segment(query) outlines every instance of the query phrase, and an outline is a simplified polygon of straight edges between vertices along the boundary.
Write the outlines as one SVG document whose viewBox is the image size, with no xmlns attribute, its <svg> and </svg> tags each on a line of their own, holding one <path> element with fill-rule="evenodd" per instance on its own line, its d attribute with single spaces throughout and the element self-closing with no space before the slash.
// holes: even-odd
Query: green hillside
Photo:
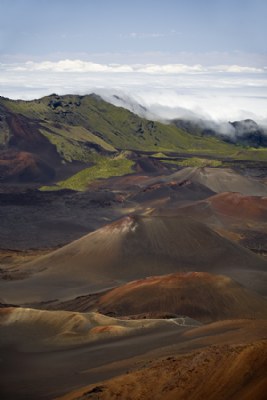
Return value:
<svg viewBox="0 0 267 400">
<path fill-rule="evenodd" d="M 43 172 L 52 167 L 54 173 L 54 180 L 45 182 L 55 185 L 54 188 L 62 187 L 83 190 L 88 183 L 100 178 L 123 175 L 131 172 L 135 162 L 124 157 L 119 160 L 116 158 L 121 151 L 128 150 L 158 154 L 159 163 L 163 162 L 166 154 L 169 162 L 180 167 L 194 163 L 200 165 L 208 163 L 215 167 L 225 161 L 238 160 L 267 161 L 267 149 L 258 149 L 230 144 L 214 137 L 191 134 L 174 123 L 165 124 L 145 119 L 123 108 L 114 106 L 94 94 L 84 96 L 72 95 L 59 96 L 55 94 L 31 101 L 13 100 L 0 97 L 0 149 L 2 153 L 3 166 L 0 170 L 0 179 L 20 179 L 20 175 L 27 179 L 28 170 L 35 171 L 37 167 L 28 160 L 28 166 L 19 163 L 16 154 L 23 152 L 32 154 L 36 163 L 42 166 L 43 176 L 48 176 Z M 175 160 L 177 153 L 185 157 L 196 157 L 182 162 Z M 15 153 L 7 156 L 4 152 L 11 150 Z M 67 167 L 74 164 L 78 167 L 74 170 Z M 66 173 L 62 175 L 62 165 Z"/>
<path fill-rule="evenodd" d="M 69 147 L 69 143 L 90 141 L 98 144 L 107 150 L 124 149 L 154 151 L 165 151 L 207 153 L 214 152 L 224 155 L 230 155 L 236 151 L 236 146 L 225 143 L 215 138 L 194 136 L 171 124 L 165 124 L 144 119 L 123 108 L 115 106 L 103 100 L 96 94 L 82 96 L 68 95 L 64 96 L 50 95 L 39 100 L 27 101 L 13 101 L 1 98 L 0 102 L 10 111 L 38 121 L 42 124 L 42 133 L 48 137 L 51 141 L 65 157 L 63 148 Z M 67 162 L 71 158 L 71 154 L 66 154 Z"/>
</svg>

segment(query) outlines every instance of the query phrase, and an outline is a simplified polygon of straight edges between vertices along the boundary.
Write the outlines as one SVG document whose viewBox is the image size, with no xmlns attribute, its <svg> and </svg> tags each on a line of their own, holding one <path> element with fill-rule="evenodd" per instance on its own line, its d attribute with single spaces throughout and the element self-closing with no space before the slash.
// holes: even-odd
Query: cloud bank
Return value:
<svg viewBox="0 0 267 400">
<path fill-rule="evenodd" d="M 64 59 L 66 60 L 54 61 L 48 61 L 38 62 L 28 61 L 24 63 L 4 64 L 0 64 L 0 70 L 7 71 L 22 71 L 27 72 L 39 71 L 62 72 L 85 72 L 83 73 L 92 72 L 110 72 L 117 73 L 115 72 L 150 73 L 154 74 L 157 73 L 167 74 L 196 73 L 203 73 L 216 72 L 220 73 L 224 72 L 237 73 L 262 73 L 267 72 L 267 67 L 260 68 L 235 65 L 204 66 L 200 64 L 191 65 L 181 64 L 167 64 L 163 65 L 151 64 L 117 64 L 113 63 L 109 64 L 102 64 L 76 59 L 77 60 Z"/>
<path fill-rule="evenodd" d="M 239 65 L 221 65 L 205 66 L 201 64 L 134 64 L 98 63 L 87 61 L 66 59 L 59 61 L 30 61 L 19 63 L 0 64 L 0 95 L 16 99 L 32 99 L 53 93 L 64 94 L 68 93 L 85 94 L 96 92 L 111 101 L 132 109 L 136 111 L 139 103 L 148 109 L 152 116 L 164 119 L 187 117 L 199 117 L 220 121 L 224 121 L 251 118 L 257 121 L 267 123 L 267 67 L 258 67 Z"/>
</svg>

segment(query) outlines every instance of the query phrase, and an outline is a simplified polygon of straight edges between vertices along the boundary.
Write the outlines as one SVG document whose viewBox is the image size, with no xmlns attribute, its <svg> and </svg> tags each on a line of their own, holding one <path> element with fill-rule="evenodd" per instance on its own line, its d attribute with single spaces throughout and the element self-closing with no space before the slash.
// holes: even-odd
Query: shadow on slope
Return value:
<svg viewBox="0 0 267 400">
<path fill-rule="evenodd" d="M 242 284 L 261 293 L 267 291 L 264 279 L 266 272 L 266 262 L 256 255 L 232 242 L 221 237 L 203 224 L 186 217 L 150 217 L 132 216 L 125 217 L 59 249 L 37 259 L 23 266 L 29 277 L 19 281 L 1 281 L 0 285 L 2 296 L 7 303 L 20 303 L 71 298 L 116 286 L 121 283 L 150 276 L 176 272 L 203 271 L 229 275 Z"/>
<path fill-rule="evenodd" d="M 189 205 L 183 206 L 175 205 L 171 208 L 165 206 L 156 208 L 149 213 L 152 215 L 186 215 L 206 224 L 223 236 L 231 239 L 257 252 L 264 254 L 267 250 L 267 237 L 266 233 L 267 229 L 267 197 L 252 196 L 248 196 L 232 192 L 227 192 L 215 195 L 201 201 L 197 201 Z"/>
</svg>

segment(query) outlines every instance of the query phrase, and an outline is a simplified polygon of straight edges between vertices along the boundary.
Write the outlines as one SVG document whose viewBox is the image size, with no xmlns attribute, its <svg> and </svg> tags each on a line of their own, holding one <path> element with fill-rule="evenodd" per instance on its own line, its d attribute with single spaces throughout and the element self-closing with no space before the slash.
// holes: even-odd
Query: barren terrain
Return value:
<svg viewBox="0 0 267 400">
<path fill-rule="evenodd" d="M 51 96 L 28 102 L 0 98 L 1 125 L 0 162 L 0 397 L 4 400 L 84 400 L 88 399 L 229 400 L 264 400 L 267 388 L 267 183 L 267 149 L 246 147 L 184 130 L 183 124 L 148 121 L 128 111 L 105 102 L 98 96 Z"/>
</svg>

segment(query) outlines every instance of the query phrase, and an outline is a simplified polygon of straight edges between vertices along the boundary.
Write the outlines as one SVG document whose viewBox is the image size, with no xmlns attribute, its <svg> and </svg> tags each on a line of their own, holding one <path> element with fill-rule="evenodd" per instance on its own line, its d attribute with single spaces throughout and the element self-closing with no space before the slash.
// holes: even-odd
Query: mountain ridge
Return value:
<svg viewBox="0 0 267 400">
<path fill-rule="evenodd" d="M 11 163 L 16 164 L 18 156 L 21 152 L 27 152 L 36 160 L 36 164 L 43 165 L 44 171 L 49 166 L 53 171 L 48 176 L 43 172 L 33 180 L 43 182 L 51 182 L 53 175 L 55 180 L 58 180 L 58 171 L 63 169 L 68 170 L 71 163 L 81 169 L 98 164 L 99 159 L 111 159 L 122 151 L 127 150 L 146 152 L 162 152 L 207 155 L 213 157 L 226 157 L 234 159 L 254 159 L 260 155 L 256 152 L 234 144 L 226 143 L 219 138 L 192 134 L 184 127 L 175 126 L 173 122 L 166 123 L 145 119 L 122 107 L 116 106 L 104 100 L 96 94 L 84 95 L 67 95 L 61 96 L 53 94 L 39 99 L 27 101 L 21 100 L 11 100 L 0 96 L 0 173 L 2 182 L 20 181 L 20 174 L 18 177 L 6 164 L 1 162 L 5 158 L 8 151 L 12 151 L 13 157 Z M 33 181 L 32 175 L 25 169 L 20 172 L 24 180 Z M 261 151 L 260 158 L 267 159 L 267 153 Z"/>
</svg>

